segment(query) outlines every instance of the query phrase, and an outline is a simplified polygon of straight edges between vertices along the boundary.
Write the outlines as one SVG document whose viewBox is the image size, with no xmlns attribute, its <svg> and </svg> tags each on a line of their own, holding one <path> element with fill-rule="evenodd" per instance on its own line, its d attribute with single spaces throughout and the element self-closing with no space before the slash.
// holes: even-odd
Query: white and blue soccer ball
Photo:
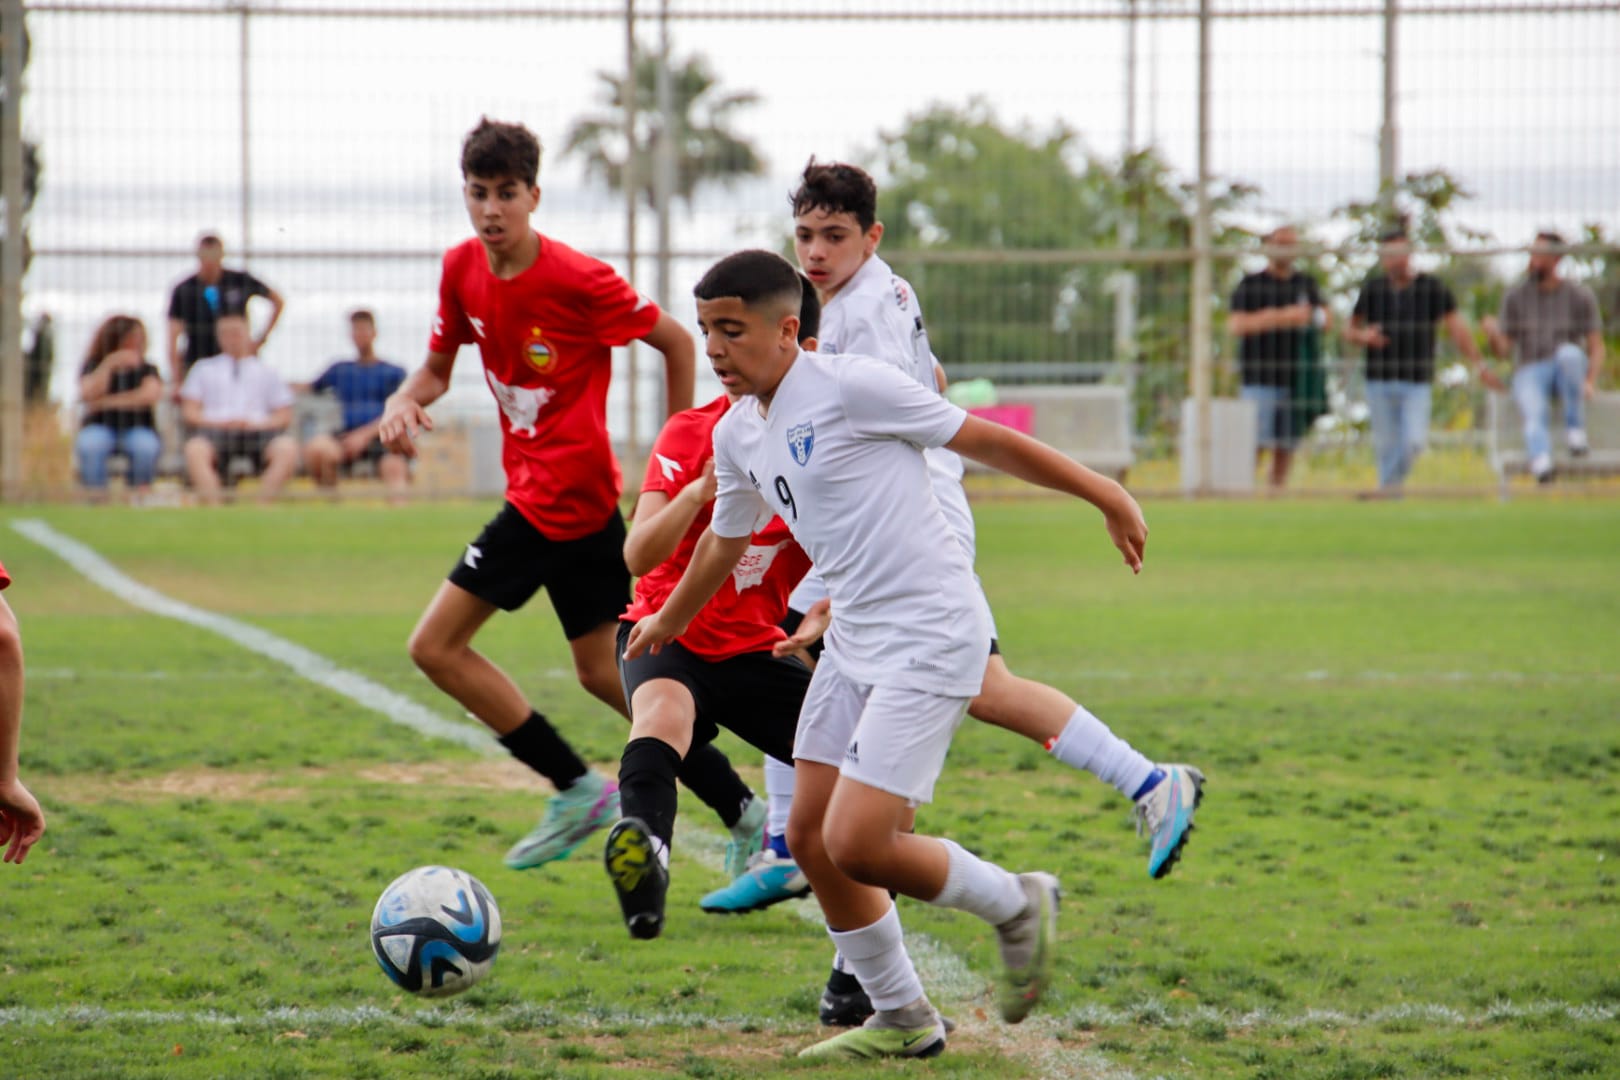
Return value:
<svg viewBox="0 0 1620 1080">
<path fill-rule="evenodd" d="M 492 967 L 501 942 L 502 922 L 498 907 L 486 887 L 467 872 L 442 866 L 421 866 L 402 875 L 385 888 L 374 909 L 370 930 L 373 953 L 386 975 L 405 990 L 428 997 L 448 996 L 464 991 L 483 979 Z"/>
</svg>

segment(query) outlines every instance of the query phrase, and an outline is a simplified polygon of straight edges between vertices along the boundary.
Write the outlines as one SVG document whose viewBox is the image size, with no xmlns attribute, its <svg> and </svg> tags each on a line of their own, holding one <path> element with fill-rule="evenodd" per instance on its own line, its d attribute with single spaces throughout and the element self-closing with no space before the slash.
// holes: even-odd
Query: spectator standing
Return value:
<svg viewBox="0 0 1620 1080">
<path fill-rule="evenodd" d="M 187 472 L 194 489 L 206 503 L 220 500 L 221 476 L 232 457 L 243 456 L 252 460 L 256 471 L 262 469 L 261 502 L 273 500 L 299 463 L 296 441 L 286 433 L 292 418 L 293 393 L 283 380 L 252 352 L 254 344 L 244 315 L 227 315 L 218 320 L 215 331 L 223 353 L 194 364 L 181 389 L 182 415 L 190 432 L 183 448 Z"/>
<path fill-rule="evenodd" d="M 1432 274 L 1413 272 L 1410 243 L 1403 227 L 1387 231 L 1380 239 L 1380 273 L 1368 278 L 1357 297 L 1345 339 L 1365 348 L 1366 391 L 1377 463 L 1379 497 L 1397 497 L 1418 456 L 1426 447 L 1431 413 L 1437 326 L 1443 323 L 1453 343 L 1494 390 L 1504 387 L 1486 364 L 1450 289 Z"/>
<path fill-rule="evenodd" d="M 341 429 L 335 434 L 323 432 L 312 437 L 303 448 L 306 467 L 318 486 L 335 490 L 341 468 L 360 460 L 372 461 L 386 485 L 391 501 L 403 501 L 410 476 L 404 456 L 384 450 L 377 433 L 387 398 L 401 386 L 407 374 L 404 369 L 379 357 L 375 350 L 377 332 L 373 313 L 360 309 L 350 315 L 351 336 L 356 352 L 355 358 L 335 361 L 307 387 L 314 392 L 333 392 L 342 409 Z"/>
<path fill-rule="evenodd" d="M 198 271 L 177 284 L 172 291 L 168 313 L 169 325 L 168 358 L 171 379 L 177 393 L 192 366 L 203 359 L 220 354 L 223 350 L 215 335 L 216 321 L 226 315 L 246 315 L 248 302 L 254 297 L 267 298 L 272 306 L 271 315 L 259 337 L 252 342 L 251 351 L 256 354 L 261 350 L 282 314 L 285 302 L 281 295 L 249 272 L 224 268 L 224 244 L 216 234 L 205 234 L 199 239 L 197 251 Z"/>
<path fill-rule="evenodd" d="M 1572 457 L 1584 456 L 1588 449 L 1584 418 L 1584 400 L 1592 395 L 1605 357 L 1597 299 L 1588 287 L 1559 276 L 1564 241 L 1558 233 L 1545 231 L 1538 234 L 1530 252 L 1527 280 L 1512 288 L 1503 298 L 1500 319 L 1488 315 L 1482 322 L 1492 353 L 1516 359 L 1511 391 L 1522 417 L 1526 452 L 1536 481 L 1547 484 L 1555 478 L 1548 421 L 1551 397 L 1558 396 L 1564 409 L 1567 447 Z"/>
<path fill-rule="evenodd" d="M 128 482 L 138 498 L 148 495 L 151 489 L 163 444 L 155 428 L 153 408 L 162 396 L 162 381 L 158 369 L 146 358 L 147 336 L 143 322 L 129 315 L 113 315 L 98 327 L 82 367 L 79 386 L 84 412 L 75 447 L 81 481 L 95 499 L 104 498 L 108 484 L 108 461 L 114 453 L 127 457 L 129 464 Z"/>
<path fill-rule="evenodd" d="M 1243 278 L 1231 298 L 1228 327 L 1239 340 L 1239 360 L 1243 399 L 1255 402 L 1258 422 L 1257 459 L 1271 450 L 1270 485 L 1279 489 L 1284 485 L 1301 433 L 1294 422 L 1294 390 L 1308 331 L 1313 325 L 1325 331 L 1331 322 L 1314 278 L 1296 268 L 1298 233 L 1291 225 L 1278 227 L 1262 239 L 1268 250 L 1266 268 Z"/>
</svg>

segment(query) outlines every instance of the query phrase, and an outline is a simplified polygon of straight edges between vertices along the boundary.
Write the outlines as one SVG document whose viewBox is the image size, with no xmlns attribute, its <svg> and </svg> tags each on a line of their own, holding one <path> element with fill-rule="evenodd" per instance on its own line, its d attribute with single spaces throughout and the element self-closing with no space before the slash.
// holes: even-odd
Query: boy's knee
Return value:
<svg viewBox="0 0 1620 1080">
<path fill-rule="evenodd" d="M 870 837 L 863 836 L 854 830 L 836 829 L 824 832 L 823 838 L 829 858 L 845 876 L 861 884 L 874 885 L 885 885 L 884 871 L 890 861 L 886 845 L 874 843 Z"/>
</svg>

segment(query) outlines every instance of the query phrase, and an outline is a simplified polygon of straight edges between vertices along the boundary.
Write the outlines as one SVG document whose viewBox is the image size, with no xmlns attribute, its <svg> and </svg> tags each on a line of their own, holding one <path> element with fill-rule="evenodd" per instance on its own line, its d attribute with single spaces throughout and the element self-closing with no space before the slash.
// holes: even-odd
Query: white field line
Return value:
<svg viewBox="0 0 1620 1080">
<path fill-rule="evenodd" d="M 252 625 L 178 601 L 128 577 L 92 549 L 34 518 L 13 521 L 13 529 L 62 559 L 95 584 L 136 608 L 213 632 L 254 653 L 284 665 L 307 680 L 319 684 L 420 733 L 486 753 L 494 753 L 490 736 L 481 729 L 447 720 L 426 707 L 359 674 L 340 667 L 319 654 Z"/>
<path fill-rule="evenodd" d="M 581 1014 L 532 1005 L 485 1008 L 448 1003 L 401 1011 L 366 1005 L 347 1007 L 279 1007 L 241 1014 L 210 1010 L 114 1010 L 87 1006 L 0 1007 L 0 1026 L 145 1027 L 174 1024 L 266 1030 L 285 1027 L 343 1029 L 388 1025 L 422 1027 L 523 1028 L 577 1022 L 587 1028 L 672 1026 L 694 1028 L 732 1022 L 741 1025 L 758 1019 L 743 1015 L 729 1018 L 698 1010 L 593 1008 Z M 1160 1001 L 1146 1001 L 1130 1010 L 1091 1005 L 1056 1016 L 1033 1016 L 1029 1022 L 1054 1031 L 1112 1027 L 1184 1029 L 1217 1022 L 1230 1030 L 1330 1031 L 1380 1027 L 1388 1024 L 1413 1022 L 1436 1028 L 1488 1028 L 1526 1019 L 1606 1024 L 1620 1018 L 1620 1006 L 1580 1004 L 1545 1000 L 1526 1003 L 1501 1001 L 1474 1011 L 1435 1004 L 1409 1003 L 1358 1013 L 1313 1009 L 1293 1014 L 1266 1009 L 1244 1012 L 1203 1007 L 1179 1008 Z"/>
</svg>

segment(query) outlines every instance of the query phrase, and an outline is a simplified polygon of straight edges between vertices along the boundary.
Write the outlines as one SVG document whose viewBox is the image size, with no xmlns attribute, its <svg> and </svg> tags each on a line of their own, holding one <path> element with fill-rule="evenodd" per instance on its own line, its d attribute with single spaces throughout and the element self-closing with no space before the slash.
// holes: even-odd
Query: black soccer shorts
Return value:
<svg viewBox="0 0 1620 1080">
<path fill-rule="evenodd" d="M 576 540 L 556 541 L 547 538 L 508 502 L 467 548 L 448 576 L 448 581 L 505 611 L 518 610 L 542 587 L 546 589 L 567 638 L 571 641 L 619 618 L 629 604 L 631 578 L 623 558 L 625 527 L 617 507 L 599 531 Z"/>
</svg>

